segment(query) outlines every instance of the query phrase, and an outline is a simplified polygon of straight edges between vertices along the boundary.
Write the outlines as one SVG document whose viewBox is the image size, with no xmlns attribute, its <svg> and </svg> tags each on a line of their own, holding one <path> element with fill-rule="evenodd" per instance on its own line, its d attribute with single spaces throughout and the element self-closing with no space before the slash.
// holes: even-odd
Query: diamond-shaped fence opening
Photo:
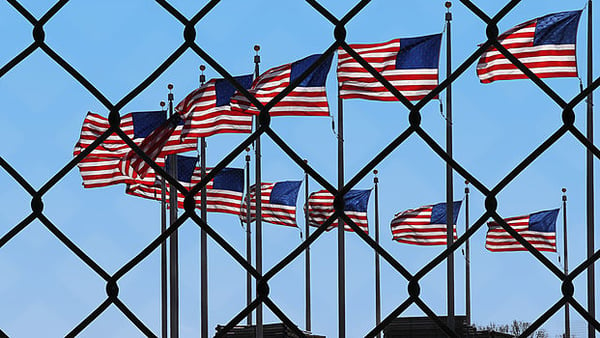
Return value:
<svg viewBox="0 0 600 338">
<path fill-rule="evenodd" d="M 210 1 L 196 7 L 164 1 L 84 5 L 67 1 L 34 5 L 10 0 L 1 5 L 17 33 L 8 39 L 1 57 L 0 84 L 6 104 L 0 129 L 3 144 L 0 165 L 8 191 L 23 190 L 8 196 L 0 194 L 7 210 L 21 215 L 1 218 L 0 258 L 5 288 L 18 290 L 0 311 L 13 314 L 0 323 L 0 332 L 11 337 L 67 329 L 57 334 L 70 336 L 101 331 L 116 336 L 164 336 L 165 314 L 182 336 L 196 336 L 199 317 L 201 337 L 210 333 L 222 337 L 253 315 L 262 322 L 281 322 L 299 336 L 322 330 L 329 336 L 377 336 L 398 316 L 427 315 L 448 337 L 460 334 L 444 316 L 467 311 L 463 298 L 465 262 L 473 267 L 473 322 L 526 320 L 532 325 L 520 334 L 524 337 L 541 329 L 562 334 L 561 318 L 565 304 L 589 325 L 590 337 L 600 326 L 591 303 L 595 298 L 587 274 L 600 256 L 589 242 L 594 206 L 586 196 L 595 188 L 586 177 L 586 166 L 594 166 L 600 151 L 589 138 L 588 99 L 600 84 L 600 78 L 585 77 L 584 17 L 579 24 L 577 60 L 580 79 L 547 79 L 513 49 L 500 43 L 499 35 L 517 13 L 519 18 L 544 16 L 527 2 L 511 1 L 504 5 L 478 5 L 466 0 L 454 3 L 453 40 L 456 44 L 450 71 L 445 66 L 450 9 L 424 4 L 393 4 L 388 12 L 383 2 L 360 1 L 351 6 L 311 0 L 295 3 Z M 168 89 L 173 105 L 198 86 L 198 62 L 208 77 L 222 78 L 256 109 L 253 133 L 207 138 L 205 161 L 213 170 L 184 186 L 181 176 L 174 177 L 145 143 L 136 141 L 125 122 L 131 107 L 158 107 L 157 86 L 171 82 L 182 83 Z M 250 227 L 229 215 L 204 216 L 193 204 L 227 167 L 246 168 L 245 155 L 251 157 L 250 181 L 302 180 L 297 209 L 299 227 Z M 180 192 L 183 209 L 172 224 L 161 229 L 156 221 L 170 212 L 154 201 L 140 200 L 133 205 L 114 198 L 114 186 L 92 193 L 70 193 L 78 168 L 107 140 L 125 145 L 129 162 L 119 162 L 114 170 L 122 170 L 140 157 L 154 173 Z M 421 28 L 428 34 L 442 33 L 439 82 L 421 96 L 397 88 L 393 80 L 365 59 L 357 42 L 422 34 Z M 340 53 L 344 53 L 361 66 L 393 103 L 340 100 L 334 70 L 325 75 L 329 114 L 311 119 L 276 117 L 282 105 L 314 80 L 311 75 Z M 447 247 L 414 248 L 391 242 L 386 228 L 396 212 L 449 199 L 465 202 L 463 181 L 471 188 L 470 221 L 465 225 L 465 210 L 459 213 L 457 241 Z M 567 185 L 572 226 L 567 232 L 572 244 L 569 275 L 563 273 L 564 256 L 542 253 L 502 219 L 513 214 L 531 212 L 531 208 L 562 208 L 560 188 Z M 289 83 L 282 90 L 265 98 L 232 77 L 262 71 L 318 53 L 298 72 L 292 65 Z M 173 257 L 175 234 L 179 239 L 180 279 L 167 282 L 181 284 L 180 317 L 172 317 L 177 311 L 160 312 L 159 288 L 165 250 Z M 526 79 L 479 86 L 472 73 L 480 57 L 490 47 L 526 75 Z M 62 144 L 84 110 L 98 110 L 110 128 L 75 157 Z M 382 206 L 380 214 L 371 201 L 365 213 L 369 215 L 369 234 L 363 232 L 353 210 L 345 209 L 343 197 L 353 189 L 372 189 L 374 168 L 379 170 Z M 306 191 L 328 190 L 333 197 L 331 216 L 320 226 L 304 229 L 302 206 L 307 203 Z M 483 249 L 489 220 L 494 220 L 527 250 L 521 253 L 495 254 Z M 308 247 L 312 251 L 313 328 L 303 314 L 303 269 Z M 382 266 L 382 312 L 373 305 L 374 254 Z M 326 228 L 341 218 L 352 231 L 342 235 Z M 32 230 L 46 232 L 52 247 L 41 243 L 30 239 Z M 455 130 L 453 153 L 445 142 L 447 130 Z M 259 247 L 252 261 L 246 261 L 246 246 Z M 380 240 L 374 241 L 375 214 L 379 215 Z M 250 299 L 243 297 L 246 277 L 253 287 Z M 260 175 L 255 164 L 258 145 L 262 147 Z M 62 288 L 46 298 L 38 295 L 60 284 Z M 13 199 L 26 200 L 30 210 L 22 211 Z M 453 177 L 454 191 L 447 195 L 446 177 Z M 345 146 L 345 158 L 338 162 L 336 147 Z M 454 276 L 444 274 L 446 262 L 454 264 Z M 24 21 L 32 33 L 25 39 L 20 32 Z M 592 0 L 581 16 L 591 18 Z M 454 293 L 446 293 L 445 282 L 453 282 Z M 557 228 L 559 253 L 564 231 Z M 47 89 L 34 85 L 33 72 Z M 550 11 L 572 10 L 544 4 Z M 486 302 L 495 304 L 497 311 L 489 312 Z M 54 316 L 41 318 L 52 307 Z M 41 249 L 48 256 L 36 261 Z M 79 290 L 77 279 L 86 278 Z M 464 254 L 471 242 L 471 256 Z M 53 264 L 38 266 L 49 258 Z M 103 283 L 98 290 L 89 285 Z"/>
</svg>

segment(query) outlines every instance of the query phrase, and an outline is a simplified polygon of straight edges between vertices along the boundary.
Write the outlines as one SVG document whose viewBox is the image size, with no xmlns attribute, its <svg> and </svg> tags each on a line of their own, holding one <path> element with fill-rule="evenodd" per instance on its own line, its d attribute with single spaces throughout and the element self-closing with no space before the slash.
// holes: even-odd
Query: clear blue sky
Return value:
<svg viewBox="0 0 600 338">
<path fill-rule="evenodd" d="M 45 25 L 46 43 L 114 103 L 122 99 L 183 43 L 183 26 L 153 1 L 132 0 L 125 2 L 112 0 L 99 2 L 71 1 Z M 69 162 L 87 110 L 107 116 L 106 108 L 40 49 L 0 78 L 0 155 L 37 190 Z M 36 220 L 0 249 L 0 329 L 12 337 L 64 336 L 106 298 L 105 283 Z M 560 108 L 529 80 L 519 80 L 480 85 L 473 65 L 453 84 L 454 158 L 489 188 L 494 186 L 562 124 Z M 303 1 L 223 1 L 197 25 L 196 43 L 234 76 L 253 72 L 253 45 L 261 44 L 261 71 L 323 51 L 334 42 L 332 25 Z M 44 214 L 81 249 L 112 275 L 157 236 L 160 226 L 160 204 L 124 194 L 124 186 L 84 190 L 75 167 L 44 196 Z M 472 316 L 474 324 L 508 323 L 514 319 L 532 322 L 560 298 L 560 281 L 529 253 L 491 253 L 484 249 L 485 226 L 471 238 Z M 566 135 L 498 194 L 498 211 L 505 218 L 560 206 L 562 186 L 568 188 L 570 267 L 575 267 L 585 259 L 585 150 L 571 135 Z M 388 225 L 395 212 L 445 200 L 445 166 L 442 160 L 415 134 L 376 167 L 380 172 L 380 205 L 381 245 L 413 274 L 443 250 L 393 243 Z M 373 1 L 346 26 L 348 43 L 384 42 L 395 38 L 434 34 L 444 30 L 444 1 L 410 2 Z M 353 175 L 408 126 L 407 110 L 401 104 L 347 99 L 344 107 L 345 123 L 346 178 Z M 364 336 L 374 325 L 374 252 L 355 235 L 346 234 L 347 337 Z M 336 141 L 329 118 L 273 118 L 272 128 L 330 182 L 336 182 Z M 331 337 L 337 337 L 337 233 L 325 233 L 312 247 L 313 331 Z M 225 324 L 245 306 L 245 272 L 214 242 L 209 243 L 209 327 L 212 335 L 217 324 Z M 156 333 L 160 331 L 159 251 L 155 252 L 119 281 L 120 299 Z M 180 227 L 181 337 L 199 336 L 199 228 L 191 221 Z M 176 102 L 198 86 L 198 66 L 206 63 L 189 50 L 143 92 L 127 104 L 121 112 L 159 109 L 159 102 L 166 99 L 168 83 L 173 83 Z M 300 328 L 304 328 L 304 258 L 300 256 L 270 282 L 271 297 Z M 459 2 L 453 2 L 453 62 L 455 69 L 486 40 L 484 23 Z M 0 4 L 1 68 L 32 42 L 31 25 L 6 1 Z M 2 236 L 31 213 L 30 196 L 4 170 L 0 170 L 0 232 Z M 301 243 L 299 230 L 264 223 L 263 228 L 263 266 L 266 271 Z M 584 8 L 584 1 L 532 0 L 521 3 L 499 23 L 500 31 L 547 13 Z M 268 137 L 263 137 L 263 181 L 300 180 L 304 174 Z M 113 305 L 81 334 L 85 337 L 128 337 L 143 336 Z M 421 297 L 438 315 L 446 315 L 446 264 L 441 264 L 421 281 Z M 384 317 L 407 298 L 407 281 L 382 261 L 382 312 Z M 241 253 L 245 253 L 245 233 L 235 216 L 209 213 L 209 223 Z M 443 147 L 445 140 L 445 122 L 435 101 L 422 109 L 422 127 Z M 208 166 L 212 166 L 244 139 L 244 135 L 218 135 L 208 139 Z M 456 253 L 456 314 L 464 314 L 464 255 Z M 545 80 L 567 102 L 580 91 L 577 78 Z M 579 75 L 585 79 L 586 12 L 578 30 Z M 470 216 L 473 222 L 484 213 L 483 195 L 472 187 Z M 52 6 L 54 1 L 19 1 L 38 19 Z M 335 64 L 330 72 L 327 85 L 331 114 L 337 116 Z M 190 19 L 204 4 L 177 0 L 169 2 Z M 347 1 L 319 1 L 337 17 L 341 17 L 353 6 Z M 562 310 L 543 326 L 553 338 L 562 332 Z M 585 306 L 585 274 L 575 280 L 575 298 Z M 490 17 L 502 8 L 502 2 L 476 2 Z M 585 108 L 582 103 L 575 108 L 577 128 L 586 131 Z M 572 311 L 573 334 L 585 333 L 581 317 Z M 455 200 L 463 199 L 463 178 L 455 174 Z M 356 186 L 366 190 L 374 185 L 370 175 Z M 440 79 L 445 78 L 445 48 L 442 44 Z M 458 235 L 464 233 L 464 207 L 458 218 Z M 412 305 L 403 315 L 422 316 L 421 310 Z M 369 202 L 369 223 L 374 224 L 374 198 Z M 559 249 L 562 253 L 562 220 L 557 224 Z M 559 266 L 557 254 L 545 253 L 546 257 Z M 207 79 L 220 76 L 210 67 L 206 71 Z M 265 309 L 265 323 L 278 319 Z M 298 207 L 298 224 L 304 228 L 303 213 Z M 230 166 L 243 167 L 241 155 Z M 310 191 L 322 189 L 311 180 Z M 305 202 L 301 193 L 298 206 Z"/>
</svg>

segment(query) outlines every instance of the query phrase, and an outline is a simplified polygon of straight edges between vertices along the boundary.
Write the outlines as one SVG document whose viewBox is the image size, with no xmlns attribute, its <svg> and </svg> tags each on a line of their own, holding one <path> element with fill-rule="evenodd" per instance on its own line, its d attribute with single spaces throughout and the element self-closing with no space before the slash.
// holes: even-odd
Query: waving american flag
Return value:
<svg viewBox="0 0 600 338">
<path fill-rule="evenodd" d="M 575 50 L 578 24 L 582 11 L 571 11 L 551 14 L 531 20 L 516 26 L 498 37 L 500 43 L 535 74 L 540 78 L 559 77 L 578 77 Z M 524 79 L 528 77 L 493 46 L 481 56 L 477 66 L 477 73 L 482 83 L 489 83 L 497 80 Z"/>
<path fill-rule="evenodd" d="M 155 151 L 160 150 L 158 154 L 150 154 L 157 164 L 164 165 L 165 155 L 197 150 L 197 139 L 181 140 L 181 133 L 183 126 L 183 121 L 178 122 L 172 131 L 164 127 L 167 120 L 165 111 L 129 112 L 121 117 L 120 126 L 124 133 L 134 141 L 140 148 L 144 142 L 144 151 Z M 137 183 L 152 184 L 155 180 L 153 168 L 145 168 L 146 172 L 143 178 L 138 175 L 133 175 L 122 168 L 123 160 L 128 153 L 132 156 L 130 147 L 114 132 L 100 144 L 78 164 L 84 188 L 102 187 L 120 183 L 133 184 Z M 109 129 L 110 125 L 108 119 L 96 113 L 88 112 L 82 126 L 80 137 L 74 148 L 73 156 L 77 156 Z M 162 132 L 170 132 L 165 142 L 154 138 L 160 130 L 163 137 L 168 135 Z"/>
<path fill-rule="evenodd" d="M 447 203 L 438 203 L 438 204 L 422 206 L 418 208 L 406 210 L 396 214 L 391 222 L 391 228 L 393 239 L 402 243 L 418 245 L 447 245 Z M 461 204 L 461 201 L 453 202 L 453 238 L 457 239 L 456 230 L 456 223 Z"/>
<path fill-rule="evenodd" d="M 297 227 L 296 220 L 296 203 L 299 189 L 301 185 L 302 181 L 284 181 L 273 183 L 261 183 L 261 212 L 262 220 L 269 223 Z M 254 184 L 250 189 L 250 221 L 256 220 L 256 187 Z M 247 198 L 245 198 L 243 203 L 240 218 L 246 223 Z"/>
<path fill-rule="evenodd" d="M 243 195 L 244 181 L 244 171 L 240 168 L 224 168 L 206 185 L 207 197 L 207 211 L 239 215 Z M 196 157 L 177 155 L 177 181 L 187 190 L 191 190 L 201 179 L 201 169 L 198 165 L 198 158 Z M 133 184 L 128 186 L 126 190 L 128 194 L 155 200 L 161 200 L 161 189 L 160 182 L 158 180 L 149 185 L 145 184 Z M 184 195 L 177 191 L 178 207 L 183 209 Z M 195 197 L 197 209 L 201 207 L 201 197 L 199 192 Z M 167 181 L 166 187 L 166 191 L 169 191 L 170 186 Z M 170 170 L 168 161 L 166 167 L 166 171 Z M 169 196 L 167 192 L 166 200 L 169 201 Z M 209 172 L 210 168 L 206 170 Z"/>
<path fill-rule="evenodd" d="M 409 100 L 420 100 L 438 85 L 438 74 L 441 34 L 420 37 L 396 39 L 385 43 L 357 44 L 349 45 L 355 51 Z M 338 63 L 337 74 L 340 85 L 340 97 L 344 99 L 357 98 L 370 100 L 389 101 L 394 101 L 398 99 L 376 79 L 341 47 L 338 52 Z"/>
<path fill-rule="evenodd" d="M 367 214 L 368 202 L 371 190 L 350 190 L 344 197 L 344 213 L 366 233 L 368 233 L 368 225 Z M 311 194 L 308 199 L 308 207 L 309 225 L 317 227 L 323 224 L 334 212 L 334 197 L 328 190 L 321 190 Z M 337 218 L 327 230 L 330 230 L 338 226 Z M 344 227 L 346 231 L 354 231 L 346 223 Z"/>
<path fill-rule="evenodd" d="M 559 209 L 542 211 L 527 215 L 508 218 L 504 219 L 510 226 L 535 248 L 541 251 L 556 251 L 556 222 Z M 491 251 L 523 251 L 527 249 L 522 245 L 496 222 L 489 222 L 485 247 Z"/>
<path fill-rule="evenodd" d="M 231 99 L 235 91 L 234 87 L 230 82 L 225 79 L 211 79 L 204 85 L 188 94 L 175 108 L 176 112 L 180 114 L 185 121 L 182 133 L 183 138 L 190 138 L 207 137 L 215 134 L 224 133 L 251 133 L 252 129 L 252 116 L 232 111 L 230 104 Z M 253 75 L 246 75 L 233 78 L 246 89 L 250 88 L 252 83 Z"/>
<path fill-rule="evenodd" d="M 269 111 L 270 116 L 329 116 L 329 111 L 325 88 L 326 78 L 331 65 L 333 54 L 319 65 L 295 88 Z M 315 54 L 295 62 L 269 69 L 255 80 L 249 92 L 255 96 L 259 102 L 265 105 L 299 77 L 314 64 L 321 55 Z M 232 110 L 237 112 L 258 115 L 260 111 L 244 96 L 238 92 L 232 99 Z"/>
</svg>

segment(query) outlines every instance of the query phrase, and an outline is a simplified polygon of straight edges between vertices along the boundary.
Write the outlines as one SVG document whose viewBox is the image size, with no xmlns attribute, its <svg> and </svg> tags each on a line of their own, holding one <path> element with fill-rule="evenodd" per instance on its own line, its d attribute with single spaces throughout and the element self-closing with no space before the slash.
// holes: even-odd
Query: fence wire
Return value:
<svg viewBox="0 0 600 338">
<path fill-rule="evenodd" d="M 313 244 L 338 217 L 342 218 L 364 242 L 376 252 L 407 281 L 408 298 L 401 303 L 366 335 L 374 337 L 411 305 L 416 305 L 450 337 L 459 337 L 420 297 L 419 281 L 456 251 L 491 218 L 497 222 L 514 237 L 542 264 L 562 282 L 562 297 L 537 319 L 520 337 L 527 337 L 568 303 L 589 323 L 600 332 L 600 322 L 573 297 L 574 287 L 572 281 L 583 273 L 600 258 L 600 249 L 566 275 L 505 222 L 497 212 L 497 195 L 535 161 L 565 135 L 570 134 L 596 158 L 600 158 L 600 150 L 574 125 L 575 117 L 574 107 L 600 86 L 600 78 L 596 78 L 592 84 L 570 99 L 563 98 L 525 66 L 498 42 L 498 23 L 522 1 L 512 0 L 491 18 L 470 0 L 459 1 L 486 25 L 487 40 L 423 99 L 413 104 L 346 43 L 346 25 L 364 9 L 370 1 L 362 0 L 339 19 L 316 0 L 306 0 L 307 4 L 332 24 L 334 40 L 314 65 L 267 104 L 263 105 L 236 81 L 233 76 L 196 42 L 196 25 L 219 4 L 219 0 L 210 1 L 189 20 L 166 0 L 155 0 L 161 7 L 180 23 L 184 41 L 168 58 L 130 92 L 115 103 L 108 99 L 89 80 L 45 43 L 45 24 L 59 14 L 69 0 L 59 0 L 39 20 L 16 0 L 6 1 L 32 25 L 33 42 L 0 69 L 1 78 L 36 51 L 42 51 L 79 83 L 109 111 L 110 128 L 103 135 L 50 178 L 40 189 L 36 189 L 0 155 L 0 165 L 31 197 L 31 213 L 0 238 L 0 249 L 37 219 L 76 256 L 106 282 L 106 298 L 65 336 L 76 336 L 97 319 L 109 306 L 114 305 L 145 335 L 152 337 L 157 336 L 119 297 L 119 280 L 157 249 L 187 220 L 191 220 L 203 230 L 254 278 L 257 286 L 257 297 L 225 325 L 215 336 L 224 336 L 262 303 L 298 336 L 306 336 L 269 295 L 269 282 Z M 59 226 L 45 216 L 43 198 L 63 178 L 112 133 L 116 133 L 137 153 L 185 196 L 184 213 L 168 228 L 113 274 L 107 272 L 62 232 Z M 562 110 L 562 125 L 493 187 L 488 187 L 447 153 L 421 126 L 421 109 L 445 90 L 479 59 L 483 52 L 493 45 L 516 66 Z M 485 211 L 458 240 L 413 274 L 381 246 L 365 233 L 344 213 L 342 200 L 344 194 L 351 190 L 391 153 L 403 145 L 409 137 L 417 137 L 424 141 L 435 154 L 485 196 Z M 120 128 L 121 110 L 154 82 L 187 51 L 191 51 L 231 83 L 260 109 L 259 128 L 228 154 L 189 192 L 144 153 Z M 342 48 L 355 59 L 389 90 L 408 111 L 409 126 L 402 132 L 338 190 L 335 184 L 325 179 L 271 128 L 269 110 L 293 90 L 310 72 L 338 49 Z M 275 266 L 261 275 L 234 247 L 197 214 L 194 198 L 209 181 L 260 137 L 268 137 L 299 167 L 336 197 L 335 213 Z"/>
</svg>

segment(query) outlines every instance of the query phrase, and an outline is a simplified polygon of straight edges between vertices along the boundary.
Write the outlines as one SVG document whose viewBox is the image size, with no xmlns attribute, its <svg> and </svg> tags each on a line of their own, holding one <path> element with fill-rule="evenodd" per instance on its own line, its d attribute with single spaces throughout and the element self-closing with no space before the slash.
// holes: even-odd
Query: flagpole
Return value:
<svg viewBox="0 0 600 338">
<path fill-rule="evenodd" d="M 345 338 L 345 237 L 345 232 L 343 220 L 340 216 L 338 219 L 338 297 L 338 337 Z M 343 100 L 341 97 L 340 88 L 338 85 L 338 169 L 338 191 L 342 191 L 344 184 L 344 175 L 343 128 Z"/>
<path fill-rule="evenodd" d="M 201 288 L 200 292 L 201 308 L 201 337 L 208 337 L 208 273 L 207 240 L 207 233 L 201 228 L 200 239 L 200 259 L 201 265 L 200 270 Z M 200 137 L 200 146 L 201 150 L 200 154 L 201 168 L 201 177 L 205 177 L 206 173 L 206 150 L 207 146 L 205 137 Z M 201 217 L 207 224 L 207 196 L 206 185 L 201 190 Z M 204 76 L 205 65 L 200 65 L 201 74 L 199 78 L 201 87 L 205 82 L 205 74 Z"/>
<path fill-rule="evenodd" d="M 453 244 L 453 171 L 451 166 L 447 162 L 446 167 L 446 207 L 447 243 L 448 248 Z M 450 252 L 447 258 L 447 306 L 448 324 L 451 329 L 454 329 L 454 312 L 455 308 L 454 295 L 454 253 Z M 449 157 L 452 158 L 452 106 L 451 84 L 449 84 L 446 90 L 446 146 Z M 446 77 L 449 78 L 451 71 L 451 27 L 452 13 L 450 12 L 451 2 L 447 1 L 445 4 L 447 11 L 445 16 L 447 33 L 447 48 Z"/>
<path fill-rule="evenodd" d="M 247 153 L 245 157 L 246 165 L 246 204 L 247 208 L 246 213 L 246 257 L 248 264 L 252 264 L 251 245 L 251 218 L 250 183 L 250 157 L 249 153 L 251 148 L 246 148 Z M 250 273 L 251 272 L 247 272 L 246 281 L 246 296 L 247 306 L 249 306 L 252 301 L 252 277 Z M 247 316 L 247 325 L 252 325 L 252 312 L 249 312 Z"/>
<path fill-rule="evenodd" d="M 259 275 L 262 275 L 262 219 L 261 210 L 262 206 L 261 193 L 261 148 L 260 135 L 255 142 L 255 185 L 256 207 L 256 269 Z M 261 302 L 256 309 L 256 337 L 263 337 L 263 305 Z M 255 78 L 259 77 L 260 73 L 259 69 L 260 57 L 258 53 L 260 49 L 260 45 L 255 45 L 254 49 L 256 53 L 254 57 L 255 69 Z M 260 126 L 259 118 L 256 116 L 255 123 L 257 131 Z"/>
<path fill-rule="evenodd" d="M 568 246 L 567 235 L 567 198 L 566 193 L 567 189 L 562 187 L 563 196 L 562 194 L 563 208 L 563 255 L 564 261 L 563 259 L 564 274 L 568 276 L 568 251 L 567 244 Z M 570 329 L 569 308 L 569 304 L 568 301 L 565 305 L 565 337 L 570 337 Z"/>
<path fill-rule="evenodd" d="M 465 243 L 465 253 L 466 257 L 465 264 L 465 297 L 466 305 L 465 303 L 467 325 L 471 325 L 471 301 L 470 278 L 470 242 L 468 237 Z M 465 234 L 469 228 L 469 196 L 470 190 L 468 186 L 469 182 L 465 180 Z"/>
<path fill-rule="evenodd" d="M 305 301 L 306 331 L 310 332 L 312 331 L 311 326 L 311 279 L 310 274 L 311 270 L 310 265 L 310 245 L 305 250 Z M 310 233 L 309 218 L 308 210 L 309 186 L 309 175 L 305 170 L 305 240 L 309 237 Z M 308 160 L 305 159 L 304 162 L 308 164 Z"/>
<path fill-rule="evenodd" d="M 588 149 L 586 153 L 587 175 L 586 190 L 587 236 L 587 258 L 590 258 L 594 253 L 594 171 L 593 164 L 594 158 L 592 152 Z M 591 86 L 593 79 L 593 71 L 592 58 L 593 54 L 592 23 L 592 0 L 588 0 L 587 10 L 588 14 L 587 26 L 588 30 L 587 35 L 587 85 Z M 594 318 L 596 314 L 595 303 L 595 269 L 594 264 L 590 264 L 587 269 L 587 295 L 588 311 Z M 587 99 L 587 139 L 593 144 L 593 92 L 589 92 Z M 595 329 L 592 323 L 588 323 L 588 337 L 595 337 Z"/>
<path fill-rule="evenodd" d="M 375 251 L 375 308 L 376 326 L 380 324 L 381 320 L 381 306 L 380 273 L 380 262 L 379 255 L 378 251 Z M 376 243 L 379 245 L 379 190 L 378 186 L 379 180 L 377 176 L 378 172 L 377 170 L 374 170 L 374 174 L 375 204 L 375 227 L 374 234 Z M 378 332 L 377 337 L 380 338 L 382 333 Z"/>
<path fill-rule="evenodd" d="M 179 301 L 178 278 L 178 231 L 176 230 L 171 235 L 169 240 L 170 258 L 170 301 L 171 305 L 170 312 L 170 338 L 179 338 Z M 178 216 L 177 190 L 174 185 L 170 185 L 169 197 L 170 217 L 170 225 L 174 224 Z M 169 175 L 176 179 L 177 177 L 177 166 L 176 155 L 168 155 L 169 167 Z M 169 95 L 168 93 L 169 116 L 173 116 L 173 100 L 174 98 L 172 93 L 173 85 L 168 83 Z"/>
<path fill-rule="evenodd" d="M 167 337 L 168 333 L 168 293 L 167 289 L 168 281 L 168 277 L 167 248 L 167 244 L 165 240 L 161 244 L 161 316 L 161 327 L 162 337 Z M 160 179 L 161 187 L 161 234 L 165 232 L 167 228 L 167 218 L 166 195 L 166 182 L 163 175 Z M 159 102 L 162 108 L 167 104 L 163 101 Z"/>
</svg>

